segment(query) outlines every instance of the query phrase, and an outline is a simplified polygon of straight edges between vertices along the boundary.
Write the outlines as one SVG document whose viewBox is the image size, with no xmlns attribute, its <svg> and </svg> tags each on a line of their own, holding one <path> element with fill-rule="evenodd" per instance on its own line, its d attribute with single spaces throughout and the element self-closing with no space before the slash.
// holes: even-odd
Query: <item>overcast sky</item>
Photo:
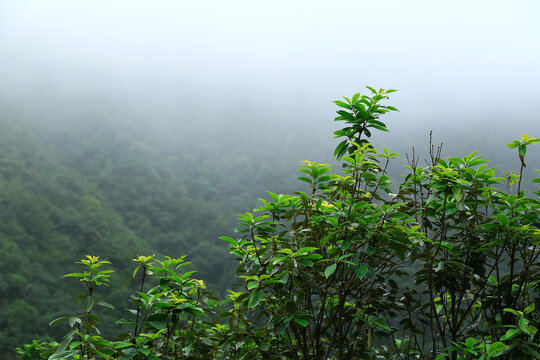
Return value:
<svg viewBox="0 0 540 360">
<path fill-rule="evenodd" d="M 181 109 L 202 105 L 209 116 L 219 119 L 222 109 L 248 109 L 256 122 L 259 114 L 271 112 L 277 121 L 320 122 L 321 126 L 331 121 L 335 109 L 331 101 L 363 90 L 365 85 L 399 89 L 390 102 L 402 111 L 389 118 L 396 125 L 389 125 L 404 137 L 417 130 L 427 134 L 429 128 L 442 129 L 455 128 L 458 120 L 472 125 L 487 124 L 504 129 L 509 140 L 524 132 L 539 132 L 540 76 L 540 2 L 536 0 L 476 1 L 398 0 L 358 1 L 176 1 L 50 0 L 38 1 L 0 0 L 0 95 L 12 104 L 40 94 L 49 100 L 63 92 L 56 100 L 60 103 L 71 96 L 84 96 L 91 103 L 96 98 L 122 102 L 127 107 L 181 121 Z"/>
</svg>

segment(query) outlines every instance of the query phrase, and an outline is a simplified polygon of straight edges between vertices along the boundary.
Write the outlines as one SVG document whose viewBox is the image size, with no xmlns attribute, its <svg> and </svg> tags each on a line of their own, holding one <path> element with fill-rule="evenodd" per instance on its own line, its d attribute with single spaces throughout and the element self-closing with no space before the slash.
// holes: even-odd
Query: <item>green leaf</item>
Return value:
<svg viewBox="0 0 540 360">
<path fill-rule="evenodd" d="M 391 329 L 388 325 L 381 323 L 377 321 L 372 321 L 373 324 L 376 325 L 376 326 L 388 331 L 391 331 Z"/>
<path fill-rule="evenodd" d="M 337 136 L 333 137 L 335 138 L 342 137 L 342 136 L 346 136 L 347 134 L 347 133 L 346 129 L 340 129 L 342 130 L 337 130 L 332 133 Z"/>
<path fill-rule="evenodd" d="M 281 249 L 276 252 L 284 253 L 288 255 L 293 255 L 293 251 L 291 249 L 286 248 L 282 249 Z"/>
<path fill-rule="evenodd" d="M 526 156 L 527 148 L 525 144 L 520 144 L 518 149 L 519 155 L 522 155 L 520 156 L 524 157 Z"/>
<path fill-rule="evenodd" d="M 323 175 L 325 176 L 320 176 L 318 179 L 319 182 L 323 182 L 331 180 L 334 177 L 331 175 Z"/>
<path fill-rule="evenodd" d="M 229 243 L 236 246 L 237 245 L 237 241 L 234 239 L 228 236 L 221 236 L 223 237 L 219 237 L 219 239 Z"/>
<path fill-rule="evenodd" d="M 332 264 L 325 269 L 325 277 L 327 278 L 331 276 L 335 271 L 337 267 L 337 263 L 333 263 L 335 264 Z"/>
<path fill-rule="evenodd" d="M 251 296 L 249 301 L 248 306 L 249 309 L 256 308 L 262 300 L 264 297 L 264 292 L 261 288 L 260 290 L 258 290 L 254 293 Z"/>
<path fill-rule="evenodd" d="M 76 316 L 73 316 L 69 318 L 68 322 L 70 327 L 73 327 L 76 323 L 81 324 L 81 320 L 80 318 Z"/>
<path fill-rule="evenodd" d="M 74 330 L 65 335 L 62 341 L 58 347 L 56 351 L 56 354 L 63 354 L 66 349 L 71 342 L 74 336 L 75 336 L 77 332 L 78 331 Z"/>
<path fill-rule="evenodd" d="M 373 88 L 369 86 L 366 86 L 366 88 L 368 88 L 372 93 L 377 94 L 377 91 Z"/>
<path fill-rule="evenodd" d="M 503 351 L 508 348 L 508 346 L 501 342 L 495 342 L 490 345 L 488 350 L 488 354 L 493 357 L 496 357 L 502 354 L 502 350 Z"/>
<path fill-rule="evenodd" d="M 520 142 L 516 140 L 515 140 L 511 143 L 505 145 L 507 146 L 511 149 L 513 149 L 519 146 L 520 144 Z"/>
<path fill-rule="evenodd" d="M 295 252 L 295 256 L 304 254 L 308 252 L 314 251 L 320 249 L 316 247 L 304 247 Z"/>
<path fill-rule="evenodd" d="M 92 310 L 94 303 L 93 297 L 89 296 L 85 298 L 84 305 L 83 307 L 85 312 L 90 312 Z"/>
<path fill-rule="evenodd" d="M 300 176 L 302 177 L 297 177 L 297 179 L 308 183 L 311 184 L 312 184 L 312 180 L 306 177 Z"/>
<path fill-rule="evenodd" d="M 352 106 L 342 101 L 334 101 L 335 104 L 341 107 L 351 110 L 352 108 Z"/>
<path fill-rule="evenodd" d="M 341 248 L 343 251 L 347 251 L 350 247 L 352 243 L 352 241 L 351 239 L 348 239 L 344 240 L 341 244 Z"/>
<path fill-rule="evenodd" d="M 340 158 L 341 157 L 345 154 L 347 148 L 348 142 L 348 140 L 343 140 L 336 148 L 334 152 L 334 157 Z"/>
<path fill-rule="evenodd" d="M 294 321 L 298 323 L 299 324 L 304 327 L 308 326 L 309 323 L 307 319 L 302 318 L 294 317 Z"/>
<path fill-rule="evenodd" d="M 532 310 L 533 312 L 535 308 L 535 304 L 534 302 L 529 305 L 529 306 L 525 308 L 523 312 L 525 313 L 523 314 L 528 314 L 532 312 Z"/>
<path fill-rule="evenodd" d="M 355 269 L 355 273 L 359 279 L 361 279 L 367 275 L 369 269 L 367 265 L 363 264 L 359 264 Z"/>
<path fill-rule="evenodd" d="M 219 314 L 218 313 L 218 318 L 225 318 L 229 317 L 233 315 L 232 312 L 228 311 L 227 312 L 223 312 Z"/>
<path fill-rule="evenodd" d="M 519 328 L 525 333 L 529 335 L 532 335 L 536 333 L 537 331 L 537 329 L 533 326 L 529 324 L 529 320 L 524 318 L 520 318 L 522 319 L 519 319 L 518 324 Z"/>
<path fill-rule="evenodd" d="M 505 341 L 513 338 L 520 334 L 522 332 L 518 329 L 509 329 L 505 334 L 505 335 L 501 337 L 501 340 Z"/>
<path fill-rule="evenodd" d="M 119 357 L 119 360 L 127 360 L 131 359 L 137 355 L 138 351 L 138 349 L 136 348 L 127 348 L 121 351 L 125 355 L 123 355 Z"/>
<path fill-rule="evenodd" d="M 80 273 L 70 273 L 63 276 L 64 277 L 79 277 L 84 278 L 84 274 Z"/>
<path fill-rule="evenodd" d="M 143 349 L 139 349 L 139 353 L 143 354 L 147 358 L 151 351 L 151 349 L 147 348 L 141 348 Z M 201 339 L 202 341 L 202 338 Z"/>
<path fill-rule="evenodd" d="M 314 253 L 309 253 L 311 254 L 302 255 L 298 255 L 298 258 L 304 260 L 317 260 L 322 258 L 322 255 Z"/>
<path fill-rule="evenodd" d="M 112 304 L 102 301 L 99 302 L 95 304 L 97 305 L 108 308 L 112 310 L 115 310 L 115 308 Z"/>
<path fill-rule="evenodd" d="M 63 320 L 69 319 L 69 317 L 65 316 L 52 320 L 49 324 L 49 326 L 50 326 L 54 325 Z"/>
<path fill-rule="evenodd" d="M 339 223 L 338 224 L 338 219 L 337 219 L 333 217 L 329 217 L 328 216 L 327 221 L 330 223 L 334 226 L 337 227 Z"/>
<path fill-rule="evenodd" d="M 475 339 L 470 337 L 466 339 L 465 344 L 466 344 L 468 348 L 473 348 L 474 346 L 478 341 Z"/>
<path fill-rule="evenodd" d="M 136 278 L 135 277 L 137 273 L 140 268 L 140 264 L 139 266 L 137 266 L 134 270 L 132 274 L 132 278 Z M 125 281 L 128 282 L 130 282 L 128 281 L 132 279 L 130 279 Z"/>
<path fill-rule="evenodd" d="M 286 318 L 286 319 L 281 322 L 277 329 L 278 334 L 281 334 L 285 329 L 288 325 L 290 321 L 294 318 L 294 316 L 290 316 Z"/>
<path fill-rule="evenodd" d="M 259 286 L 259 282 L 257 281 L 252 281 L 247 284 L 247 289 L 250 290 L 251 290 Z"/>
<path fill-rule="evenodd" d="M 342 110 L 340 110 L 336 112 L 347 120 L 353 122 L 357 119 L 355 117 L 352 113 Z"/>
<path fill-rule="evenodd" d="M 515 315 L 516 316 L 521 318 L 523 315 L 522 313 L 513 309 L 509 308 L 504 308 L 503 311 L 505 312 L 509 312 Z"/>
</svg>

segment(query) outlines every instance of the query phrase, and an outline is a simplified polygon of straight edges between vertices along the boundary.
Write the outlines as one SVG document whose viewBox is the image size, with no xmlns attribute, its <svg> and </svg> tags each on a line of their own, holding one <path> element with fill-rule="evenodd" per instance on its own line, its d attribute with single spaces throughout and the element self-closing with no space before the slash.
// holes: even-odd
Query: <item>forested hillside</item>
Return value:
<svg viewBox="0 0 540 360">
<path fill-rule="evenodd" d="M 207 281 L 213 291 L 220 293 L 233 284 L 234 262 L 227 254 L 225 246 L 217 237 L 233 233 L 236 213 L 253 206 L 266 189 L 286 190 L 293 184 L 295 168 L 302 156 L 295 142 L 289 141 L 274 147 L 272 157 L 265 154 L 270 137 L 253 138 L 253 124 L 235 130 L 242 139 L 242 143 L 233 143 L 239 136 L 227 137 L 223 133 L 230 133 L 226 123 L 217 124 L 205 133 L 194 136 L 196 125 L 170 128 L 133 123 L 107 115 L 108 111 L 102 109 L 103 113 L 88 115 L 88 119 L 73 120 L 66 109 L 62 114 L 35 114 L 27 110 L 17 114 L 4 113 L 0 118 L 0 287 L 2 295 L 0 310 L 0 353 L 4 359 L 16 346 L 35 338 L 58 337 L 57 329 L 47 324 L 71 305 L 68 294 L 70 286 L 60 276 L 72 270 L 75 260 L 89 253 L 97 254 L 114 263 L 117 273 L 113 279 L 119 285 L 128 275 L 132 258 L 140 254 L 154 253 L 175 256 L 188 255 L 200 277 Z M 122 302 L 128 290 L 115 285 L 110 295 L 112 302 Z M 294 153 L 289 161 L 281 161 Z"/>
<path fill-rule="evenodd" d="M 311 122 L 307 115 L 302 115 L 303 127 L 297 126 L 297 113 L 269 110 L 253 119 L 248 108 L 228 108 L 208 119 L 200 111 L 164 112 L 162 117 L 152 121 L 148 114 L 132 112 L 108 102 L 86 103 L 85 99 L 71 95 L 67 99 L 31 97 L 25 106 L 4 99 L 1 107 L 0 130 L 0 289 L 4 295 L 0 309 L 0 354 L 11 354 L 14 347 L 35 338 L 51 337 L 58 339 L 63 330 L 48 325 L 50 320 L 64 313 L 70 306 L 70 285 L 60 277 L 73 269 L 75 261 L 92 252 L 111 262 L 116 270 L 108 299 L 123 309 L 130 289 L 122 288 L 121 282 L 129 277 L 133 257 L 142 254 L 163 254 L 176 257 L 186 254 L 198 276 L 206 281 L 214 292 L 220 294 L 232 286 L 236 262 L 227 254 L 226 246 L 216 238 L 233 234 L 236 214 L 258 205 L 258 199 L 268 192 L 289 193 L 299 190 L 294 181 L 300 161 L 310 159 L 332 163 L 329 149 L 333 142 L 328 134 L 333 122 L 327 120 L 328 127 L 321 128 L 319 120 Z M 495 159 L 494 164 L 518 171 L 516 155 L 504 148 L 506 127 L 500 126 L 486 128 L 480 123 L 471 128 L 473 134 L 481 134 L 484 140 L 504 138 L 501 142 L 475 141 L 475 137 L 463 137 L 458 128 L 435 134 L 434 141 L 444 140 L 444 153 L 465 154 L 479 148 Z M 405 131 L 406 125 L 396 122 L 397 131 L 390 135 L 391 151 L 410 152 L 409 143 L 415 143 L 418 155 L 425 156 L 428 129 Z M 393 178 L 399 183 L 405 162 L 404 158 L 390 165 Z M 532 175 L 539 154 L 532 152 L 528 157 L 527 177 Z M 387 146 L 384 136 L 374 142 Z"/>
<path fill-rule="evenodd" d="M 260 122 L 237 127 L 232 137 L 228 122 L 215 123 L 202 135 L 197 124 L 167 127 L 110 118 L 116 112 L 103 110 L 78 121 L 69 121 L 69 111 L 60 115 L 23 112 L 26 116 L 6 113 L 0 120 L 0 215 L 1 290 L 4 294 L 0 311 L 1 337 L 0 353 L 9 354 L 15 346 L 34 338 L 59 337 L 58 330 L 47 323 L 70 307 L 69 285 L 60 278 L 74 267 L 74 260 L 91 252 L 113 262 L 116 272 L 113 282 L 128 278 L 132 258 L 139 254 L 166 254 L 172 256 L 188 255 L 200 277 L 208 282 L 213 291 L 220 293 L 232 285 L 235 264 L 217 237 L 234 233 L 235 214 L 256 205 L 257 199 L 267 190 L 286 192 L 292 189 L 297 163 L 307 157 L 329 159 L 322 146 L 317 146 L 317 132 L 303 148 L 295 132 L 265 128 Z M 129 289 L 114 286 L 110 298 L 122 307 Z M 260 133 L 253 131 L 262 126 Z M 272 136 L 259 136 L 261 132 Z"/>
<path fill-rule="evenodd" d="M 1 152 L 0 199 L 1 203 L 0 242 L 2 257 L 0 284 L 3 293 L 0 319 L 2 348 L 3 354 L 17 342 L 25 341 L 32 337 L 42 336 L 48 332 L 47 318 L 58 313 L 59 309 L 71 305 L 63 296 L 67 290 L 67 285 L 57 281 L 65 270 L 72 268 L 72 254 L 85 253 L 108 248 L 110 257 L 125 265 L 127 260 L 123 252 L 130 248 L 136 251 L 150 251 L 149 245 L 123 224 L 122 218 L 107 204 L 98 188 L 75 171 L 55 161 L 49 150 L 32 130 L 15 122 L 3 119 L 0 144 Z"/>
</svg>

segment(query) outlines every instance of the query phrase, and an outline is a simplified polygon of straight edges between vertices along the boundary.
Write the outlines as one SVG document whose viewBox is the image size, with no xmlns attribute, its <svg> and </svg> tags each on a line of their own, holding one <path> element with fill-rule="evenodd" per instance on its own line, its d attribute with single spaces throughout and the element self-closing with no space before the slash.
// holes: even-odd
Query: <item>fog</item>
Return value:
<svg viewBox="0 0 540 360">
<path fill-rule="evenodd" d="M 128 126 L 139 126 L 165 136 L 187 133 L 204 138 L 206 133 L 220 131 L 220 137 L 234 139 L 238 127 L 248 127 L 251 136 L 273 136 L 272 146 L 280 146 L 280 141 L 298 142 L 298 153 L 285 162 L 330 153 L 332 144 L 330 131 L 340 125 L 332 122 L 335 109 L 332 101 L 365 89 L 364 85 L 400 89 L 389 101 L 401 111 L 386 117 L 392 134 L 375 135 L 376 145 L 397 145 L 400 153 L 412 146 L 423 147 L 432 128 L 436 141 L 443 141 L 449 150 L 465 153 L 478 149 L 501 156 L 516 156 L 503 145 L 525 132 L 540 136 L 540 124 L 535 106 L 540 102 L 540 41 L 540 5 L 535 1 L 301 1 L 275 1 L 266 3 L 250 1 L 4 1 L 0 2 L 0 104 L 2 112 L 15 121 L 26 118 L 43 122 L 67 121 L 77 123 L 91 117 Z"/>
</svg>

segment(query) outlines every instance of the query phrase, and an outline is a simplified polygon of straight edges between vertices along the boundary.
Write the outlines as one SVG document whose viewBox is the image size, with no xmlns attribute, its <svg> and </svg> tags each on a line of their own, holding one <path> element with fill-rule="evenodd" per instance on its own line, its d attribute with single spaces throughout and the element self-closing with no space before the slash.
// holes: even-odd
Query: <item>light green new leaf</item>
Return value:
<svg viewBox="0 0 540 360">
<path fill-rule="evenodd" d="M 529 335 L 532 335 L 536 333 L 537 331 L 536 327 L 533 326 L 529 324 L 529 320 L 524 318 L 520 318 L 522 319 L 519 319 L 518 324 L 519 328 L 525 333 Z"/>
<path fill-rule="evenodd" d="M 504 336 L 500 337 L 502 338 L 500 339 L 504 341 L 509 340 L 515 337 L 521 333 L 519 329 L 509 329 Z"/>
<path fill-rule="evenodd" d="M 508 346 L 501 342 L 495 342 L 489 346 L 488 353 L 491 357 L 496 357 L 502 354 L 503 351 L 508 348 Z"/>
<path fill-rule="evenodd" d="M 251 290 L 259 286 L 259 282 L 257 281 L 252 281 L 247 284 L 247 289 L 250 290 Z"/>
<path fill-rule="evenodd" d="M 330 223 L 334 226 L 337 227 L 339 223 L 338 224 L 338 219 L 337 219 L 333 217 L 329 217 L 328 216 L 327 221 Z"/>
<path fill-rule="evenodd" d="M 84 276 L 84 274 L 80 273 L 70 273 L 63 276 L 64 277 L 78 277 L 83 278 Z"/>
<path fill-rule="evenodd" d="M 520 144 L 520 142 L 516 140 L 515 140 L 511 143 L 505 145 L 507 146 L 511 149 L 513 149 L 519 146 Z"/>
</svg>

